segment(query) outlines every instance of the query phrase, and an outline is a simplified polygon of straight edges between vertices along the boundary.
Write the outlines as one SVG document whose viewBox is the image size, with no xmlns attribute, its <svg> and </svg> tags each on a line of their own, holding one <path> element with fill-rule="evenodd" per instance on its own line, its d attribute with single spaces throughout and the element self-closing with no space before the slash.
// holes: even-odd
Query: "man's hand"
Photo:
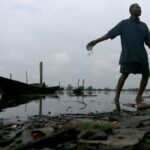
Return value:
<svg viewBox="0 0 150 150">
<path fill-rule="evenodd" d="M 93 47 L 94 46 L 98 43 L 102 41 L 106 40 L 110 38 L 108 34 L 105 34 L 105 35 L 95 40 L 94 40 L 87 44 L 87 50 L 91 51 Z"/>
<path fill-rule="evenodd" d="M 91 51 L 93 47 L 94 45 L 95 47 L 96 42 L 95 41 L 91 41 L 91 42 L 87 44 L 86 49 L 87 47 L 87 50 Z"/>
</svg>

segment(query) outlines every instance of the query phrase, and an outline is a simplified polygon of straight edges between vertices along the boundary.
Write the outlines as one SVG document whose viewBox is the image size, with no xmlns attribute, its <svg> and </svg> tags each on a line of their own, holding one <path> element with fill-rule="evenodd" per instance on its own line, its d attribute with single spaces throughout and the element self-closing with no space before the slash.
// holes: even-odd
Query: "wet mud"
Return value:
<svg viewBox="0 0 150 150">
<path fill-rule="evenodd" d="M 119 112 L 115 111 L 108 113 L 100 113 L 78 114 L 64 114 L 52 116 L 38 115 L 29 117 L 27 121 L 21 121 L 18 116 L 14 119 L 0 119 L 0 150 L 85 150 L 122 150 L 146 150 L 150 149 L 150 110 L 145 110 L 134 112 L 123 110 Z"/>
</svg>

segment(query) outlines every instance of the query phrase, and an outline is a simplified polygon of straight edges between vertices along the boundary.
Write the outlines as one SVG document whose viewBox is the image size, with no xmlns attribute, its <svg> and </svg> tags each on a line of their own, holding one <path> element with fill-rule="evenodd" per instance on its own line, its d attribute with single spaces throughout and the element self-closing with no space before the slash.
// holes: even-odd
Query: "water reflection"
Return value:
<svg viewBox="0 0 150 150">
<path fill-rule="evenodd" d="M 2 111 L 4 109 L 18 106 L 22 104 L 26 104 L 31 101 L 40 99 L 44 99 L 46 97 L 42 95 L 43 96 L 39 95 L 26 95 L 22 96 L 24 95 L 20 96 L 11 96 L 11 97 L 7 95 L 1 95 L 0 102 L 0 111 Z M 27 104 L 25 110 L 25 112 L 27 108 Z"/>
<path fill-rule="evenodd" d="M 78 101 L 75 101 L 78 103 L 82 105 L 83 106 L 78 109 L 80 110 L 85 109 L 87 107 L 87 103 L 85 103 L 84 99 L 84 95 L 81 96 L 81 97 L 81 102 L 79 98 L 80 98 L 78 95 L 77 97 Z"/>
<path fill-rule="evenodd" d="M 80 108 L 78 109 L 80 110 L 84 109 L 88 106 L 87 105 L 84 101 L 84 100 L 80 103 L 84 106 Z"/>
<path fill-rule="evenodd" d="M 65 93 L 67 94 L 67 95 L 71 97 L 78 97 L 76 98 L 81 97 L 94 97 L 99 95 L 95 94 L 99 92 L 94 91 L 89 91 L 83 92 L 79 94 L 80 93 L 76 94 L 73 92 L 69 91 Z"/>
<path fill-rule="evenodd" d="M 94 97 L 98 96 L 95 91 L 93 92 L 94 91 L 89 91 L 83 92 L 82 90 L 82 93 L 78 94 L 80 93 L 76 93 L 76 94 L 73 92 L 67 92 L 66 94 L 71 97 L 75 97 L 77 100 L 73 102 L 79 103 L 82 107 L 80 107 L 77 109 L 82 110 L 86 108 L 88 104 L 86 103 L 84 99 L 87 97 Z M 69 108 L 71 108 L 70 106 Z M 68 112 L 68 109 L 67 110 Z"/>
<path fill-rule="evenodd" d="M 40 98 L 39 105 L 39 115 L 42 115 L 42 98 Z"/>
<path fill-rule="evenodd" d="M 93 112 L 100 112 L 98 113 L 105 112 L 109 112 L 115 110 L 120 111 L 120 108 L 123 109 L 131 111 L 136 111 L 136 105 L 135 100 L 136 92 L 122 92 L 120 99 L 120 103 L 116 104 L 113 101 L 114 95 L 115 97 L 115 92 L 110 91 L 108 92 L 100 91 L 96 92 L 86 92 L 82 95 L 76 95 L 72 94 L 72 92 L 57 93 L 57 95 L 34 96 L 16 97 L 10 97 L 2 96 L 0 100 L 0 117 L 8 117 L 14 115 L 23 116 L 40 115 L 47 115 L 64 114 L 71 113 L 75 114 L 78 113 L 85 114 Z M 130 107 L 133 105 L 123 105 L 128 103 L 130 104 L 134 104 L 135 107 Z M 149 93 L 145 93 L 145 96 L 150 95 Z"/>
</svg>

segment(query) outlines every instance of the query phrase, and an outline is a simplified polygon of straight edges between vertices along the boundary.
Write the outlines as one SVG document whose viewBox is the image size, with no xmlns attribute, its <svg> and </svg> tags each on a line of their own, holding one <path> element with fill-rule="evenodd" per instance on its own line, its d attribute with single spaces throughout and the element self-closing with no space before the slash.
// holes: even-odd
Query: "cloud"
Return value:
<svg viewBox="0 0 150 150">
<path fill-rule="evenodd" d="M 8 76 L 11 71 L 17 80 L 24 80 L 24 74 L 25 70 L 28 70 L 30 77 L 29 81 L 34 82 L 39 81 L 39 62 L 43 60 L 44 66 L 44 79 L 48 83 L 55 84 L 61 81 L 64 85 L 70 83 L 76 85 L 77 80 L 85 78 L 87 84 L 91 84 L 98 87 L 101 86 L 113 86 L 119 75 L 119 67 L 118 62 L 121 49 L 120 43 L 120 39 L 118 38 L 112 41 L 110 40 L 99 44 L 94 47 L 94 54 L 90 58 L 87 54 L 85 46 L 89 41 L 97 38 L 104 34 L 121 20 L 130 17 L 128 7 L 132 2 L 129 0 L 124 1 L 116 0 L 104 0 L 49 0 L 7 0 L 3 1 L 0 1 L 0 53 L 1 51 L 0 60 L 0 68 L 2 76 Z M 148 22 L 149 6 L 150 2 L 145 0 L 143 1 L 137 0 L 137 3 L 140 3 L 143 11 L 141 19 Z M 132 85 L 132 83 L 128 83 L 128 87 Z"/>
<path fill-rule="evenodd" d="M 118 64 L 116 62 L 117 58 L 118 60 L 117 55 L 111 54 L 110 55 L 106 57 L 99 55 L 95 57 L 97 58 L 93 60 L 93 73 L 96 77 L 97 75 L 100 76 L 105 76 L 107 74 L 111 74 L 113 72 L 117 72 Z"/>
<path fill-rule="evenodd" d="M 49 56 L 48 61 L 48 66 L 49 66 L 48 68 L 51 73 L 54 73 L 63 72 L 63 70 L 67 70 L 65 71 L 69 70 L 66 68 L 69 68 L 71 63 L 71 60 L 68 54 L 64 52 L 60 52 L 58 53 L 53 53 L 53 54 Z"/>
</svg>

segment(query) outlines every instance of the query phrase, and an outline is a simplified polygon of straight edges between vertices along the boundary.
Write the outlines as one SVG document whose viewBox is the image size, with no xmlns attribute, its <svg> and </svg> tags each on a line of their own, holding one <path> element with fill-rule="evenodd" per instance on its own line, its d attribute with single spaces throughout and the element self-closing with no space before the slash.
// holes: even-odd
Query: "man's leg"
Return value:
<svg viewBox="0 0 150 150">
<path fill-rule="evenodd" d="M 117 86 L 116 93 L 114 100 L 115 103 L 119 110 L 120 109 L 119 106 L 120 108 L 119 104 L 119 100 L 121 91 L 123 87 L 124 83 L 127 78 L 129 74 L 127 73 L 123 73 L 119 79 L 118 82 Z"/>
<path fill-rule="evenodd" d="M 137 105 L 141 103 L 142 101 L 142 95 L 147 85 L 149 76 L 147 75 L 142 75 L 142 79 L 141 80 L 139 89 L 137 95 L 136 99 Z"/>
</svg>

